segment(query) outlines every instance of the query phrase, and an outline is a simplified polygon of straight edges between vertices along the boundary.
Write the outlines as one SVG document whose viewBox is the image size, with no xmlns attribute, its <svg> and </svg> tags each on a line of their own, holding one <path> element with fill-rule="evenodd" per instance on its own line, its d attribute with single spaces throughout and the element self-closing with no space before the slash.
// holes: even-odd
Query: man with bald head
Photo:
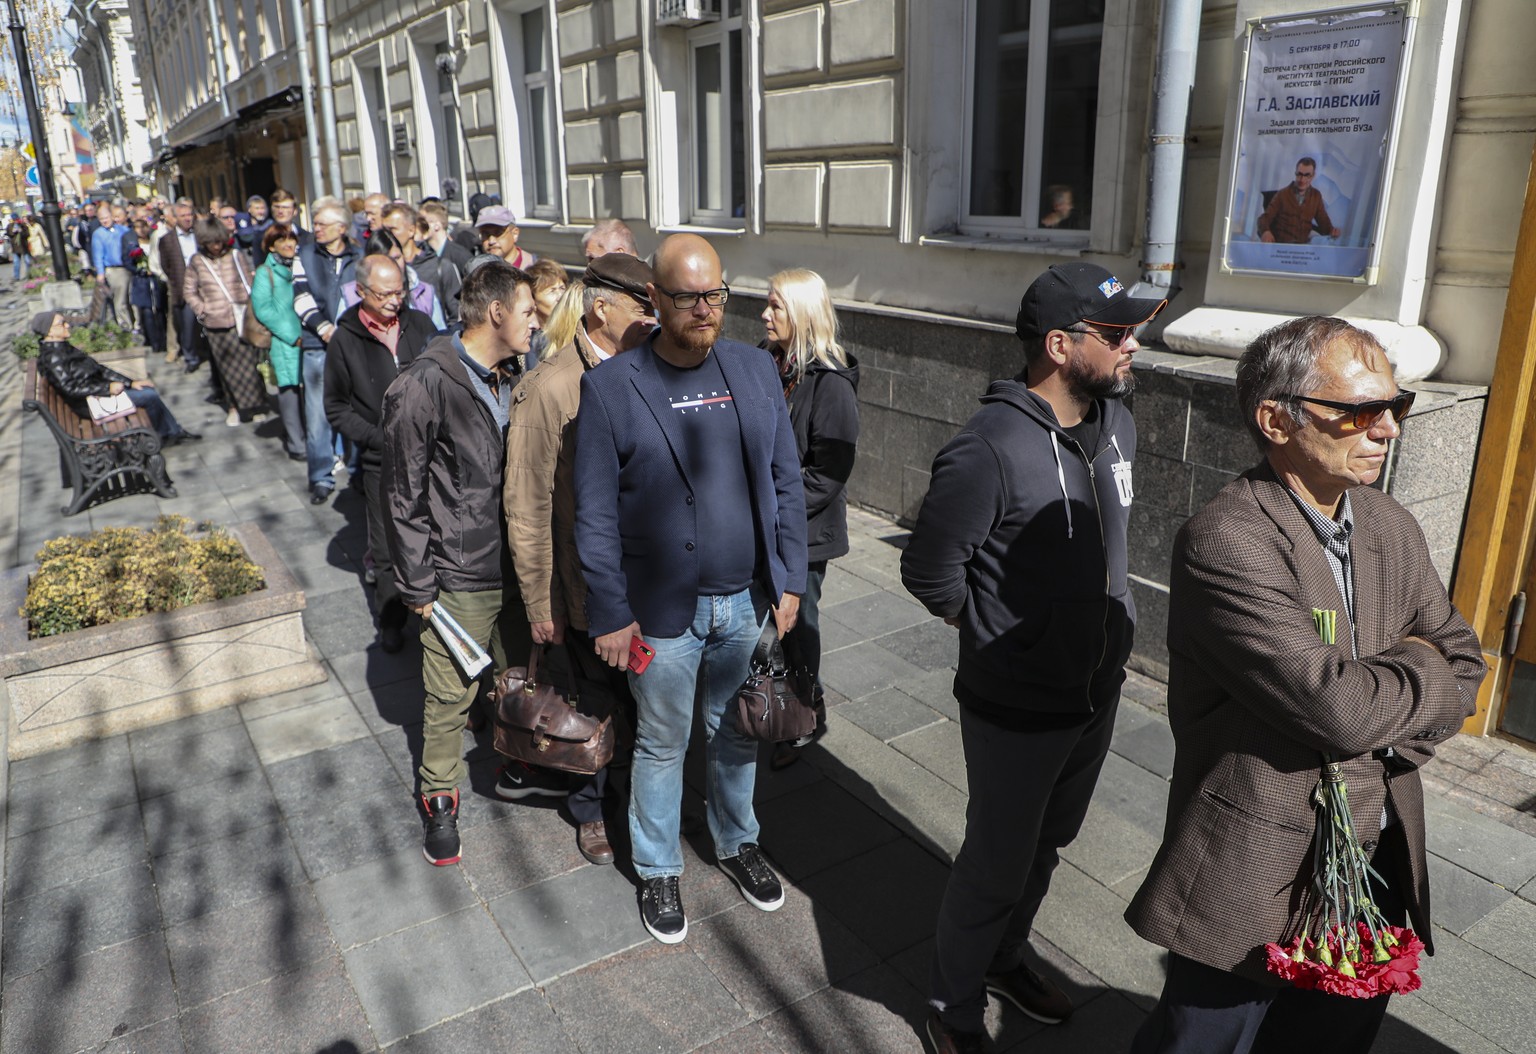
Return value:
<svg viewBox="0 0 1536 1054">
<path fill-rule="evenodd" d="M 807 572 L 806 521 L 797 450 L 777 371 L 762 351 L 719 337 L 729 292 L 717 254 L 704 239 L 687 234 L 668 237 L 657 251 L 648 298 L 658 311 L 659 328 L 634 350 L 582 375 L 575 462 L 576 544 L 586 582 L 588 633 L 598 657 L 611 668 L 625 667 L 635 636 L 655 651 L 646 671 L 628 677 L 638 710 L 629 822 L 643 924 L 659 942 L 683 941 L 688 928 L 678 883 L 684 867 L 678 839 L 684 762 L 697 697 L 705 728 L 709 826 L 719 864 L 752 905 L 769 912 L 783 905 L 783 888 L 758 847 L 759 827 L 752 807 L 758 745 L 736 729 L 730 706 L 770 616 L 780 637 L 794 626 Z"/>
<path fill-rule="evenodd" d="M 400 598 L 392 568 L 384 525 L 385 511 L 379 496 L 383 446 L 382 410 L 385 392 L 402 368 L 411 363 L 437 333 L 431 317 L 410 307 L 405 298 L 405 278 L 399 266 L 387 255 L 366 255 L 357 265 L 356 278 L 360 301 L 339 317 L 325 357 L 324 408 L 330 427 L 354 442 L 362 469 L 369 528 L 369 543 L 374 561 L 381 646 L 386 653 L 397 653 L 404 645 L 403 630 L 410 613 Z"/>
</svg>

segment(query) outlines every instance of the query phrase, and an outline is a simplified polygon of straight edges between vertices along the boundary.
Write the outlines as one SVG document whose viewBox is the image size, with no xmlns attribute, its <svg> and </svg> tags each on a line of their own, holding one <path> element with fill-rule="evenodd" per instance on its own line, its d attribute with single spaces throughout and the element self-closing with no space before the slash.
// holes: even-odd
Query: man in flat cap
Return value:
<svg viewBox="0 0 1536 1054">
<path fill-rule="evenodd" d="M 1026 363 L 1017 378 L 992 382 L 979 410 L 934 461 L 930 486 L 902 561 L 903 583 L 921 603 L 960 631 L 956 686 L 969 792 L 966 832 L 940 907 L 931 977 L 927 1036 L 936 1054 L 990 1050 L 983 1021 L 989 991 L 1045 1024 L 1059 1023 L 1073 1012 L 1069 998 L 1024 958 L 1030 932 L 1061 850 L 1074 840 L 1084 819 L 1109 744 L 1134 628 L 1134 604 L 1128 588 L 1126 542 L 1137 431 L 1122 400 L 1134 387 L 1131 365 L 1139 330 L 1163 308 L 1163 300 L 1132 298 L 1113 274 L 1091 263 L 1054 265 L 1024 293 L 1016 324 Z"/>
<path fill-rule="evenodd" d="M 651 330 L 651 306 L 646 287 L 655 279 L 650 266 L 630 255 L 612 254 L 592 260 L 581 278 L 584 316 L 572 339 L 533 369 L 514 392 L 510 415 L 503 500 L 509 549 L 536 644 L 565 644 L 582 712 L 600 718 L 612 715 L 632 728 L 634 703 L 624 670 L 607 666 L 599 658 L 590 639 L 585 610 L 587 591 L 575 545 L 574 435 L 583 375 L 608 359 L 638 346 Z M 571 789 L 566 810 L 577 827 L 577 848 L 593 864 L 612 863 L 613 852 L 606 833 L 603 809 L 608 777 L 606 768 Z M 518 790 L 504 774 L 497 791 Z"/>
</svg>

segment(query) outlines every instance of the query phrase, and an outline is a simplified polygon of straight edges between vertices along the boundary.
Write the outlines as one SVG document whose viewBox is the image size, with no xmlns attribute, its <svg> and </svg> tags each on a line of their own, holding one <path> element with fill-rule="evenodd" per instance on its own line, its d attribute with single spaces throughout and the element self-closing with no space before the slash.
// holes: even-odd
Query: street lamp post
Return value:
<svg viewBox="0 0 1536 1054">
<path fill-rule="evenodd" d="M 56 280 L 68 282 L 70 274 L 60 217 L 61 211 L 57 198 L 44 124 L 39 107 L 26 40 L 26 29 L 19 16 L 16 0 L 7 0 L 10 19 L 9 23 L 20 84 L 35 152 L 42 202 L 40 210 L 45 233 L 50 245 L 52 262 Z"/>
</svg>

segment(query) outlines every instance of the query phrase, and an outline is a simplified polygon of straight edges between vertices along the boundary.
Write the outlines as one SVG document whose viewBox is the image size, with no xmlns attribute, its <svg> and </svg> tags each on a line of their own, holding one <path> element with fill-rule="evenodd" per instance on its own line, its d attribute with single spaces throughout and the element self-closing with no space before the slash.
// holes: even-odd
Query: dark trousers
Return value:
<svg viewBox="0 0 1536 1054">
<path fill-rule="evenodd" d="M 375 574 L 375 587 L 381 625 L 391 624 L 403 626 L 410 613 L 399 599 L 399 592 L 387 543 L 386 524 L 387 511 L 383 505 L 380 482 L 380 469 L 369 465 L 363 475 L 369 549 L 372 555 Z"/>
<path fill-rule="evenodd" d="M 965 838 L 954 863 L 940 908 L 930 980 L 931 1000 L 948 1026 L 967 1031 L 982 1031 L 986 1004 L 985 975 L 1011 970 L 1020 964 L 1034 920 L 1063 848 L 1075 839 L 1083 822 L 1110 743 L 1119 696 L 1088 715 L 1035 714 L 1027 730 L 1007 729 L 975 713 L 961 701 L 961 730 L 969 793 Z"/>
<path fill-rule="evenodd" d="M 584 714 L 599 718 L 612 716 L 616 735 L 616 753 L 630 749 L 634 724 L 635 702 L 630 691 L 627 671 L 607 666 L 596 653 L 592 638 L 584 631 L 568 627 L 565 632 L 566 651 L 571 673 L 571 686 L 577 694 L 577 707 Z M 608 765 L 601 770 L 589 778 L 572 777 L 572 788 L 565 805 L 572 819 L 579 824 L 603 821 L 602 805 L 608 789 Z"/>
<path fill-rule="evenodd" d="M 135 406 L 145 411 L 159 436 L 164 439 L 180 435 L 184 431 L 155 388 L 128 388 L 126 393 Z"/>
<path fill-rule="evenodd" d="M 1325 1038 L 1328 1049 L 1369 1052 L 1386 1012 L 1390 995 L 1359 999 L 1272 985 L 1241 977 L 1171 953 L 1161 999 L 1137 1033 L 1131 1049 L 1132 1054 L 1284 1054 L 1297 1049 L 1299 1037 Z M 1372 864 L 1387 882 L 1372 882 L 1373 896 L 1390 922 L 1400 925 L 1407 914 L 1397 890 L 1408 880 L 1407 845 L 1400 823 L 1382 832 Z"/>
<path fill-rule="evenodd" d="M 818 704 L 818 720 L 824 722 L 824 706 L 821 702 L 822 696 L 819 671 L 822 654 L 822 639 L 819 621 L 819 603 L 828 567 L 828 561 L 816 561 L 808 564 L 807 585 L 801 600 L 796 624 L 784 641 L 787 654 L 793 656 L 792 661 L 805 666 L 810 672 L 815 689 L 815 697 Z"/>
<path fill-rule="evenodd" d="M 172 310 L 176 323 L 178 344 L 184 364 L 190 366 L 200 362 L 199 333 L 200 327 L 194 311 L 190 305 L 183 302 L 173 306 Z"/>
</svg>

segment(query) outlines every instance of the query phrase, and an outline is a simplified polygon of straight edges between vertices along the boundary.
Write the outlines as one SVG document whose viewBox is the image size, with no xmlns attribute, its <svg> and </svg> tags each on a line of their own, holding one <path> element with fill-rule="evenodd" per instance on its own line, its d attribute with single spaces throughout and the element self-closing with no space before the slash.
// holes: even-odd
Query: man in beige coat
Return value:
<svg viewBox="0 0 1536 1054">
<path fill-rule="evenodd" d="M 1141 936 L 1171 950 L 1163 997 L 1136 1037 L 1133 1054 L 1290 1050 L 1302 1037 L 1325 1038 L 1331 1050 L 1369 1051 L 1389 998 L 1355 999 L 1286 987 L 1265 973 L 1264 944 L 1295 938 L 1311 905 L 1313 798 L 1324 753 L 1342 761 L 1356 833 L 1385 884 L 1373 894 L 1392 923 L 1407 919 L 1428 947 L 1432 939 L 1420 768 L 1471 712 L 1485 668 L 1476 636 L 1449 602 L 1416 519 L 1393 499 L 1374 489 L 1414 395 L 1399 388 L 1375 337 L 1340 320 L 1313 316 L 1276 326 L 1250 345 L 1237 368 L 1239 410 L 1265 456 L 1262 463 L 1227 486 L 1181 530 L 1174 545 L 1169 612 L 1169 715 L 1177 748 L 1163 844 L 1125 916 Z M 1332 612 L 1338 621 L 1335 643 L 1324 642 L 1315 625 L 1315 611 Z"/>
<path fill-rule="evenodd" d="M 567 296 L 582 295 L 584 313 L 571 339 L 532 371 L 515 391 L 510 414 L 504 496 L 509 549 L 536 644 L 565 644 L 581 711 L 601 718 L 618 711 L 618 720 L 632 719 L 633 702 L 624 670 L 611 668 L 599 660 L 587 631 L 585 604 L 587 591 L 575 545 L 574 438 L 582 375 L 602 362 L 640 344 L 651 329 L 647 284 L 654 280 L 650 266 L 628 254 L 614 253 L 593 260 Z M 607 787 L 606 768 L 570 791 L 566 808 L 577 827 L 577 848 L 587 860 L 598 865 L 613 862 L 613 852 L 606 834 L 602 806 Z"/>
</svg>

